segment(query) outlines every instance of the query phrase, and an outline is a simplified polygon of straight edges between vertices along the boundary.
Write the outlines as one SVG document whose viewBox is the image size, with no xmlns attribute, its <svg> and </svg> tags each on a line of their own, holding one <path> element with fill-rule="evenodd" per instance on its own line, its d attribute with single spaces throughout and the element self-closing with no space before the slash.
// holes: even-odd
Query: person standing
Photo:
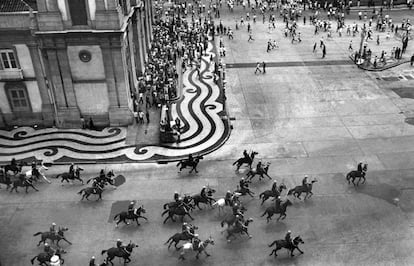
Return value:
<svg viewBox="0 0 414 266">
<path fill-rule="evenodd" d="M 150 116 L 148 110 L 146 110 L 146 115 L 145 113 L 146 116 L 147 124 L 151 123 L 150 122 Z"/>
<path fill-rule="evenodd" d="M 267 73 L 266 72 L 266 64 L 263 60 L 262 64 L 263 70 L 263 74 Z"/>
<path fill-rule="evenodd" d="M 410 65 L 413 66 L 414 62 L 414 53 L 411 57 L 410 61 Z"/>
<path fill-rule="evenodd" d="M 326 47 L 324 44 L 322 47 L 322 58 L 325 58 L 326 54 Z"/>
<path fill-rule="evenodd" d="M 250 42 L 250 40 L 254 41 L 253 37 L 252 36 L 252 31 L 249 32 L 249 37 L 248 42 Z"/>
</svg>

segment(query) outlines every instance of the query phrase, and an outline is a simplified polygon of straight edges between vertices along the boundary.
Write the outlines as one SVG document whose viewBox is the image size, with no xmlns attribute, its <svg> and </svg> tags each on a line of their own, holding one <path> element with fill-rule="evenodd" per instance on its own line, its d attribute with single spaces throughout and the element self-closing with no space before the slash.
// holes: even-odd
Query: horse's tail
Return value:
<svg viewBox="0 0 414 266">
<path fill-rule="evenodd" d="M 104 254 L 108 251 L 106 250 L 102 250 L 101 253 L 102 256 Z"/>
<path fill-rule="evenodd" d="M 176 166 L 176 167 L 180 166 L 182 162 L 180 161 L 179 161 Z"/>
<path fill-rule="evenodd" d="M 352 172 L 348 173 L 346 176 L 346 180 L 349 180 L 350 179 L 352 175 L 351 174 Z"/>
<path fill-rule="evenodd" d="M 34 236 L 41 235 L 42 233 L 43 232 L 38 232 L 33 235 Z"/>
<path fill-rule="evenodd" d="M 292 194 L 295 190 L 296 189 L 291 189 L 289 190 L 287 195 L 292 195 Z"/>
<path fill-rule="evenodd" d="M 116 220 L 119 215 L 120 217 L 120 214 L 116 214 L 113 219 L 114 220 Z"/>
<path fill-rule="evenodd" d="M 163 244 L 165 245 L 169 243 L 173 238 L 173 236 L 172 236 Z"/>
<path fill-rule="evenodd" d="M 57 174 L 59 175 L 56 175 L 55 179 L 56 177 L 56 179 L 63 174 Z"/>
<path fill-rule="evenodd" d="M 168 203 L 166 203 L 163 205 L 163 209 L 166 210 L 168 205 Z"/>
<path fill-rule="evenodd" d="M 263 191 L 260 195 L 259 193 L 259 199 L 262 199 L 263 195 L 264 197 L 264 193 Z"/>
<path fill-rule="evenodd" d="M 162 217 L 163 216 L 170 210 L 168 209 L 166 210 L 162 213 Z"/>
<path fill-rule="evenodd" d="M 86 189 L 84 189 L 80 190 L 77 194 L 80 194 L 81 195 L 84 191 Z"/>
<path fill-rule="evenodd" d="M 89 179 L 88 179 L 86 183 L 89 184 L 89 183 L 93 178 Z"/>
<path fill-rule="evenodd" d="M 262 217 L 266 215 L 267 211 L 267 210 L 260 216 L 261 217 Z"/>
<path fill-rule="evenodd" d="M 34 264 L 34 260 L 39 256 L 36 256 L 34 257 L 30 260 L 32 265 Z"/>
</svg>

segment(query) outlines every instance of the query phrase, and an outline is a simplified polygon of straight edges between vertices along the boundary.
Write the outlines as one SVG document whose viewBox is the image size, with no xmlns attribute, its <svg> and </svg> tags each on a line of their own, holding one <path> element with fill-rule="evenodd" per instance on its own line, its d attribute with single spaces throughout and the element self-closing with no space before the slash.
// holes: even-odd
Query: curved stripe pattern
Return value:
<svg viewBox="0 0 414 266">
<path fill-rule="evenodd" d="M 179 117 L 183 124 L 180 143 L 166 144 L 155 146 L 134 146 L 125 144 L 126 136 L 126 128 L 107 128 L 100 132 L 74 129 L 69 130 L 47 129 L 36 130 L 29 127 L 23 127 L 9 131 L 0 131 L 0 161 L 6 162 L 14 158 L 21 160 L 34 157 L 39 160 L 50 162 L 91 161 L 124 161 L 145 162 L 159 160 L 175 160 L 183 158 L 189 154 L 206 154 L 218 148 L 227 140 L 230 130 L 228 122 L 220 117 L 224 111 L 222 92 L 214 82 L 209 69 L 209 59 L 212 54 L 215 58 L 213 43 L 209 42 L 207 53 L 202 59 L 200 73 L 201 77 L 199 79 L 195 70 L 187 70 L 183 75 L 183 83 L 184 87 L 182 96 L 176 103 L 172 104 L 171 113 L 172 120 Z"/>
</svg>

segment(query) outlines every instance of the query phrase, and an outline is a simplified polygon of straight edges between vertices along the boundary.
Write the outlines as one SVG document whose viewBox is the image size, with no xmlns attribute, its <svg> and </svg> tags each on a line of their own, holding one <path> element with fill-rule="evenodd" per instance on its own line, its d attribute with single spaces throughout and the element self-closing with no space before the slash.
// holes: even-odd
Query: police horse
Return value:
<svg viewBox="0 0 414 266">
<path fill-rule="evenodd" d="M 79 175 L 79 177 L 73 173 L 65 172 L 60 174 L 59 174 L 54 178 L 58 179 L 57 178 L 61 177 L 61 183 L 63 183 L 63 181 L 66 181 L 67 183 L 72 182 L 72 184 L 74 180 L 79 180 L 82 184 L 83 186 L 84 182 Z"/>
<path fill-rule="evenodd" d="M 216 201 L 212 198 L 213 193 L 217 192 L 216 191 L 215 189 L 208 187 L 206 187 L 206 197 L 202 197 L 200 193 L 195 195 L 191 196 L 193 200 L 195 206 L 197 206 L 201 211 L 199 204 L 202 203 L 209 205 L 210 205 L 211 208 L 213 203 L 214 202 Z"/>
<path fill-rule="evenodd" d="M 231 242 L 230 238 L 233 237 L 237 237 L 234 235 L 239 234 L 241 234 L 246 233 L 249 237 L 250 238 L 253 236 L 248 233 L 248 225 L 254 220 L 251 218 L 249 218 L 243 222 L 243 226 L 245 227 L 241 227 L 240 225 L 235 224 L 230 226 L 225 230 L 227 233 L 227 234 L 226 238 L 228 242 Z"/>
<path fill-rule="evenodd" d="M 271 217 L 275 214 L 280 214 L 280 215 L 277 219 L 278 222 L 281 218 L 282 220 L 286 218 L 286 213 L 287 207 L 292 205 L 292 202 L 289 200 L 284 201 L 286 202 L 281 203 L 280 208 L 278 208 L 275 206 L 273 206 L 266 208 L 265 212 L 261 215 L 261 217 L 265 216 L 267 214 L 266 220 L 267 218 L 267 222 L 268 224 L 271 219 Z"/>
<path fill-rule="evenodd" d="M 364 184 L 366 180 L 365 177 L 367 170 L 367 164 L 364 164 L 363 168 L 362 169 L 362 173 L 361 171 L 357 171 L 355 170 L 350 172 L 346 175 L 346 179 L 348 182 L 348 184 L 350 184 L 352 180 L 352 182 L 354 186 L 358 186 L 362 178 L 363 180 L 364 181 L 360 184 Z M 356 185 L 355 183 L 355 179 L 357 179 L 358 177 L 358 181 Z"/>
<path fill-rule="evenodd" d="M 59 260 L 60 264 L 57 265 L 63 265 L 64 263 L 64 259 L 61 258 L 61 255 L 66 253 L 63 249 L 59 248 L 57 248 L 55 253 L 53 255 L 46 252 L 42 252 L 37 255 L 30 260 L 32 265 L 33 265 L 36 258 L 39 263 L 39 265 L 44 266 L 52 265 L 51 263 L 55 256 Z"/>
<path fill-rule="evenodd" d="M 236 171 L 238 171 L 243 164 L 247 164 L 251 170 L 251 168 L 252 164 L 256 155 L 258 155 L 258 152 L 253 151 L 246 157 L 244 157 L 240 158 L 233 163 L 233 165 L 236 165 Z"/>
<path fill-rule="evenodd" d="M 124 264 L 131 262 L 130 256 L 132 252 L 135 247 L 137 247 L 139 246 L 131 242 L 125 247 L 125 250 L 117 247 L 113 247 L 107 250 L 103 250 L 101 251 L 101 255 L 105 255 L 103 254 L 107 253 L 107 262 L 111 263 L 111 265 L 114 265 L 112 261 L 115 257 L 123 258 L 124 260 Z"/>
<path fill-rule="evenodd" d="M 278 198 L 276 197 L 280 196 L 282 191 L 287 188 L 285 184 L 282 183 L 275 192 L 271 190 L 267 190 L 258 195 L 261 200 L 262 200 L 261 205 L 263 205 L 266 200 L 267 200 L 271 197 Z"/>
<path fill-rule="evenodd" d="M 44 170 L 48 170 L 48 167 L 47 167 L 42 163 L 40 167 L 37 170 L 34 174 L 32 169 L 25 172 L 26 177 L 27 179 L 32 178 L 34 180 L 39 180 L 41 176 L 47 183 L 49 183 L 50 185 L 51 181 L 47 179 L 43 171 Z"/>
<path fill-rule="evenodd" d="M 267 162 L 265 166 L 261 169 L 253 168 L 255 169 L 250 169 L 247 174 L 246 178 L 248 182 L 251 182 L 253 178 L 257 175 L 259 175 L 259 180 L 262 180 L 266 175 L 269 179 L 273 179 L 268 175 L 268 171 L 271 163 L 269 162 Z"/>
<path fill-rule="evenodd" d="M 317 180 L 315 179 L 305 186 L 301 185 L 294 187 L 296 188 L 291 189 L 288 191 L 288 195 L 292 195 L 300 200 L 301 199 L 300 197 L 302 193 L 305 193 L 304 201 L 305 200 L 313 195 L 312 191 L 313 183 L 317 182 Z"/>
<path fill-rule="evenodd" d="M 169 238 L 164 244 L 165 245 L 169 244 L 168 247 L 169 250 L 173 242 L 176 249 L 177 250 L 181 249 L 176 245 L 181 241 L 191 240 L 193 237 L 186 232 L 178 232 Z M 193 235 L 198 228 L 199 227 L 189 224 L 190 228 L 189 230 Z"/>
<path fill-rule="evenodd" d="M 101 183 L 100 183 L 95 187 L 88 187 L 83 189 L 78 192 L 78 194 L 82 195 L 81 201 L 86 198 L 86 200 L 89 200 L 89 196 L 93 194 L 98 195 L 98 197 L 95 201 L 102 200 L 102 194 L 104 190 L 104 185 Z"/>
<path fill-rule="evenodd" d="M 191 161 L 187 159 L 181 160 L 177 163 L 176 167 L 179 167 L 180 165 L 179 172 L 183 171 L 181 170 L 188 167 L 191 167 L 191 169 L 189 173 L 193 173 L 191 172 L 194 171 L 197 173 L 198 173 L 197 168 L 198 163 L 203 159 L 203 156 L 197 156 L 195 157 L 194 157 L 192 161 Z"/>
<path fill-rule="evenodd" d="M 66 231 L 68 231 L 68 228 L 64 227 L 59 227 L 58 231 L 55 233 L 49 231 L 47 232 L 38 232 L 33 235 L 34 236 L 41 235 L 41 239 L 38 243 L 37 246 L 38 246 L 42 243 L 46 243 L 46 240 L 49 239 L 53 242 L 51 243 L 55 243 L 55 239 L 57 241 L 56 244 L 59 248 L 59 242 L 62 240 L 66 241 L 68 244 L 72 245 L 72 243 L 65 238 L 64 233 Z"/>
<path fill-rule="evenodd" d="M 292 240 L 293 246 L 290 242 L 289 244 L 285 239 L 276 240 L 270 244 L 269 243 L 269 247 L 276 245 L 276 246 L 269 255 L 270 256 L 274 254 L 275 257 L 277 257 L 277 251 L 283 248 L 288 249 L 290 252 L 292 258 L 294 256 L 293 252 L 296 248 L 302 255 L 304 252 L 298 248 L 299 244 L 304 244 L 304 242 L 299 235 Z"/>
<path fill-rule="evenodd" d="M 119 219 L 116 223 L 116 227 L 118 227 L 119 223 L 123 222 L 127 225 L 129 225 L 130 224 L 126 221 L 129 220 L 136 221 L 138 227 L 141 224 L 138 222 L 138 218 L 141 218 L 147 221 L 149 220 L 145 217 L 140 214 L 143 213 L 147 213 L 142 204 L 139 208 L 137 208 L 135 213 L 131 215 L 128 212 L 124 211 L 115 215 L 114 218 L 114 220 Z"/>
<path fill-rule="evenodd" d="M 183 250 L 180 255 L 179 258 L 179 260 L 185 260 L 185 259 L 184 255 L 190 251 L 195 251 L 196 253 L 196 259 L 199 259 L 199 256 L 203 251 L 206 256 L 210 256 L 210 254 L 206 252 L 206 249 L 209 244 L 214 245 L 214 239 L 210 236 L 207 240 L 203 241 L 200 242 L 198 247 L 193 247 L 193 243 L 189 242 L 185 243 L 180 249 L 182 248 Z"/>
</svg>

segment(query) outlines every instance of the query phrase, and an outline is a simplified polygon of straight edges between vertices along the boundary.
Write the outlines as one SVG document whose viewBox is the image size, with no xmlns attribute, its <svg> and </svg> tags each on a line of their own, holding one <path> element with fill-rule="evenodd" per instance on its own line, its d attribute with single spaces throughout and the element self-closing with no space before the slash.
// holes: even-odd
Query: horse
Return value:
<svg viewBox="0 0 414 266">
<path fill-rule="evenodd" d="M 293 252 L 296 248 L 301 254 L 305 253 L 303 251 L 299 249 L 298 245 L 300 244 L 304 244 L 304 242 L 299 235 L 293 239 L 293 245 L 285 240 L 284 239 L 278 240 L 276 240 L 269 245 L 269 247 L 272 247 L 273 245 L 277 245 L 276 246 L 269 255 L 270 257 L 273 253 L 276 258 L 277 256 L 276 252 L 282 248 L 288 249 L 290 252 L 292 257 L 294 256 Z"/>
<path fill-rule="evenodd" d="M 139 225 L 138 218 L 146 219 L 144 220 L 148 221 L 147 217 L 141 216 L 141 213 L 147 213 L 142 204 L 137 210 L 136 208 L 136 214 L 131 215 L 127 212 L 124 211 L 124 212 L 119 213 L 114 216 L 114 220 L 116 220 L 118 216 L 119 218 L 119 219 L 116 223 L 116 228 L 120 222 L 124 222 L 127 226 L 128 225 L 130 224 L 126 221 L 127 219 L 131 220 L 136 221 L 138 227 Z"/>
<path fill-rule="evenodd" d="M 26 178 L 36 177 L 36 180 L 39 180 L 41 176 L 47 183 L 49 183 L 50 185 L 51 181 L 47 179 L 45 175 L 42 171 L 43 170 L 48 170 L 48 166 L 47 168 L 43 163 L 41 165 L 37 170 L 35 174 L 33 174 L 33 170 L 32 169 L 25 172 Z"/>
<path fill-rule="evenodd" d="M 185 232 L 178 232 L 169 238 L 164 244 L 164 245 L 169 244 L 168 247 L 169 250 L 170 248 L 170 246 L 174 243 L 175 243 L 174 245 L 176 249 L 177 250 L 181 249 L 177 247 L 177 245 L 180 241 L 185 240 L 190 240 L 194 237 L 189 234 Z M 196 226 L 194 226 L 190 224 L 190 231 L 193 235 L 195 231 L 196 230 L 199 228 Z"/>
<path fill-rule="evenodd" d="M 9 172 L 7 171 L 12 171 L 14 175 L 15 175 L 21 172 L 22 171 L 22 167 L 28 164 L 23 161 L 18 162 L 20 163 L 14 164 L 5 165 L 4 168 L 5 173 Z"/>
<path fill-rule="evenodd" d="M 169 202 L 164 204 L 163 207 L 164 210 L 178 207 L 180 203 L 176 201 L 172 201 L 174 202 Z M 185 195 L 182 201 L 185 205 L 187 205 L 192 211 L 193 207 L 191 203 L 192 199 L 192 197 L 188 195 Z"/>
<path fill-rule="evenodd" d="M 49 232 L 51 231 L 45 232 L 38 232 L 33 235 L 34 236 L 41 235 L 41 239 L 38 243 L 37 246 L 38 246 L 42 243 L 46 243 L 46 239 L 50 239 L 54 244 L 55 240 L 57 240 L 56 244 L 59 248 L 59 242 L 62 240 L 66 241 L 66 242 L 71 245 L 73 244 L 64 237 L 64 232 L 69 230 L 65 227 L 59 227 L 57 233 Z"/>
<path fill-rule="evenodd" d="M 31 187 L 36 191 L 38 192 L 39 191 L 33 184 L 33 180 L 32 178 L 26 179 L 26 176 L 22 174 L 20 174 L 18 178 L 20 179 L 11 182 L 12 187 L 10 191 L 10 193 L 14 190 L 15 190 L 17 194 L 18 192 L 17 188 L 20 187 L 25 187 L 26 189 L 26 193 L 28 193 L 28 188 Z"/>
<path fill-rule="evenodd" d="M 4 170 L 3 171 L 1 167 L 0 169 L 0 183 L 3 184 L 7 185 L 6 189 L 9 189 L 12 183 L 10 178 L 8 174 Z"/>
<path fill-rule="evenodd" d="M 51 265 L 50 263 L 52 259 L 53 256 L 57 256 L 60 261 L 60 262 L 63 266 L 64 262 L 64 261 L 61 257 L 61 255 L 66 253 L 67 252 L 60 248 L 58 248 L 53 255 L 46 252 L 39 253 L 38 255 L 34 257 L 30 260 L 32 265 L 34 264 L 34 261 L 36 258 L 39 263 L 39 265 L 43 265 L 46 266 Z"/>
<path fill-rule="evenodd" d="M 198 164 L 203 158 L 203 156 L 197 156 L 195 157 L 194 157 L 193 161 L 189 161 L 188 159 L 181 160 L 177 163 L 176 167 L 179 167 L 181 165 L 179 172 L 181 172 L 183 168 L 191 167 L 191 169 L 189 173 L 192 173 L 193 169 L 197 174 L 198 172 L 196 168 Z"/>
<path fill-rule="evenodd" d="M 237 168 L 236 171 L 238 171 L 243 164 L 247 164 L 248 165 L 250 169 L 256 155 L 258 155 L 258 152 L 253 151 L 246 157 L 244 157 L 240 158 L 233 163 L 234 166 L 235 164 Z"/>
<path fill-rule="evenodd" d="M 287 200 L 281 204 L 279 209 L 275 207 L 277 206 L 273 206 L 266 208 L 265 212 L 261 215 L 261 217 L 265 216 L 267 214 L 268 216 L 266 217 L 267 221 L 268 224 L 271 219 L 271 218 L 275 213 L 279 213 L 280 215 L 277 220 L 278 222 L 282 217 L 282 220 L 286 218 L 286 211 L 287 207 L 292 205 L 292 202 L 289 200 Z"/>
<path fill-rule="evenodd" d="M 317 180 L 315 179 L 311 181 L 312 182 L 306 185 L 308 186 L 299 185 L 301 186 L 296 186 L 295 188 L 291 189 L 288 191 L 288 195 L 292 195 L 293 193 L 293 196 L 298 198 L 299 200 L 301 199 L 300 196 L 302 193 L 306 193 L 304 200 L 311 197 L 313 195 L 312 191 L 313 183 L 317 182 Z"/>
<path fill-rule="evenodd" d="M 107 257 L 106 260 L 112 264 L 110 265 L 114 265 L 112 261 L 115 257 L 119 257 L 124 259 L 124 264 L 131 262 L 131 259 L 129 258 L 132 252 L 135 247 L 137 247 L 139 246 L 131 242 L 125 247 L 125 250 L 117 247 L 114 247 L 107 250 L 103 250 L 101 251 L 101 255 L 107 253 Z"/>
<path fill-rule="evenodd" d="M 263 176 L 266 175 L 270 180 L 272 179 L 268 174 L 269 167 L 271 163 L 269 162 L 267 162 L 265 167 L 262 169 L 250 169 L 248 172 L 246 177 L 247 181 L 251 182 L 254 176 L 259 175 L 259 180 L 260 180 L 265 177 Z"/>
<path fill-rule="evenodd" d="M 282 183 L 275 192 L 271 190 L 267 190 L 258 195 L 261 200 L 262 199 L 261 205 L 263 205 L 265 201 L 269 199 L 271 197 L 278 198 L 276 197 L 280 196 L 282 191 L 287 188 L 285 184 Z"/>
<path fill-rule="evenodd" d="M 88 179 L 86 183 L 88 184 L 91 182 L 89 181 L 94 181 L 98 183 L 109 184 L 113 186 L 114 186 L 114 182 L 112 178 L 113 177 L 115 176 L 113 170 L 111 170 L 105 175 L 96 177 Z"/>
<path fill-rule="evenodd" d="M 64 172 L 64 173 L 59 174 L 55 177 L 56 179 L 60 177 L 59 176 L 62 178 L 61 181 L 62 184 L 65 180 L 68 184 L 70 179 L 73 183 L 74 180 L 79 180 L 82 184 L 83 186 L 84 182 L 80 177 L 79 177 L 75 175 L 68 172 Z"/>
<path fill-rule="evenodd" d="M 249 195 L 253 198 L 254 192 L 250 190 L 246 185 L 245 187 L 241 188 L 239 188 L 232 193 L 240 193 L 241 196 L 244 196 L 248 194 Z"/>
<path fill-rule="evenodd" d="M 182 248 L 183 250 L 180 255 L 179 258 L 179 260 L 185 260 L 185 258 L 184 256 L 186 252 L 191 251 L 195 251 L 197 252 L 196 257 L 196 259 L 199 259 L 199 256 L 203 251 L 206 256 L 210 256 L 211 255 L 206 252 L 206 249 L 209 244 L 214 245 L 214 239 L 210 236 L 207 240 L 203 241 L 200 242 L 198 247 L 194 248 L 192 243 L 190 242 L 185 243 L 180 249 Z"/>
<path fill-rule="evenodd" d="M 97 200 L 95 201 L 102 200 L 102 193 L 104 190 L 102 186 L 99 185 L 95 187 L 88 187 L 83 189 L 78 192 L 78 194 L 82 195 L 83 192 L 83 195 L 81 199 L 82 201 L 85 197 L 88 201 L 89 196 L 92 194 L 97 194 L 99 196 Z"/>
<path fill-rule="evenodd" d="M 362 178 L 363 180 L 362 184 L 364 184 L 366 180 L 365 177 L 367 170 L 367 164 L 364 164 L 363 169 L 362 167 L 362 172 L 358 171 L 354 171 L 356 170 L 350 172 L 346 175 L 346 179 L 350 185 L 351 179 L 354 186 L 358 186 Z M 354 182 L 357 177 L 358 179 L 358 181 L 356 185 L 355 182 Z"/>
<path fill-rule="evenodd" d="M 217 191 L 209 187 L 206 188 L 206 192 L 207 196 L 206 197 L 202 197 L 200 193 L 195 195 L 191 196 L 194 202 L 194 205 L 198 207 L 201 210 L 199 203 L 210 204 L 208 205 L 212 206 L 212 201 L 216 202 L 215 201 L 212 197 L 211 199 L 212 194 L 216 192 Z"/>
<path fill-rule="evenodd" d="M 226 229 L 227 233 L 227 237 L 226 238 L 229 243 L 231 241 L 230 238 L 232 236 L 236 237 L 235 236 L 235 234 L 239 233 L 241 234 L 246 233 L 249 237 L 250 238 L 253 236 L 249 234 L 248 231 L 247 226 L 248 228 L 249 223 L 253 222 L 253 219 L 251 218 L 248 219 L 243 222 L 244 227 L 242 227 L 235 225 L 231 226 Z"/>
<path fill-rule="evenodd" d="M 227 224 L 227 227 L 229 227 L 235 224 L 236 220 L 236 216 L 232 213 L 233 214 L 227 214 L 223 220 L 221 222 L 221 227 L 224 227 L 224 224 Z M 245 213 L 243 212 L 247 210 L 245 207 L 241 206 L 240 209 L 241 213 Z"/>
<path fill-rule="evenodd" d="M 183 221 L 185 215 L 189 216 L 193 221 L 194 219 L 189 213 L 186 207 L 184 206 L 180 206 L 182 207 L 178 207 L 170 209 L 165 210 L 162 214 L 163 217 L 167 212 L 168 214 L 168 215 L 166 219 L 165 219 L 163 223 L 165 224 L 168 219 L 171 219 L 174 223 L 175 221 L 173 216 L 176 215 L 181 216 Z"/>
</svg>

